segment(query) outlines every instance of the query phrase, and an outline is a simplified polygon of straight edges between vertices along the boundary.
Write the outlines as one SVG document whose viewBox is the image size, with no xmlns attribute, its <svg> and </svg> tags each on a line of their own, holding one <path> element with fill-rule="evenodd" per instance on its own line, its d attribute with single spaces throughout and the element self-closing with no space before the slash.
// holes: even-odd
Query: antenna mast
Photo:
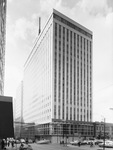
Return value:
<svg viewBox="0 0 113 150">
<path fill-rule="evenodd" d="M 39 31 L 38 36 L 40 34 L 41 30 L 41 17 L 39 17 Z"/>
</svg>

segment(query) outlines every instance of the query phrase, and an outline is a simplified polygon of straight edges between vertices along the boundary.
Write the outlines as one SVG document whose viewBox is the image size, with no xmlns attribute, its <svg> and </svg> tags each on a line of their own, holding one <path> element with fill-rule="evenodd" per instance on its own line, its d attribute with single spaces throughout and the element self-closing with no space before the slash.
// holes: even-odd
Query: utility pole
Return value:
<svg viewBox="0 0 113 150">
<path fill-rule="evenodd" d="M 58 127 L 58 122 L 57 125 L 57 144 L 58 142 L 58 130 L 59 132 Z"/>
<path fill-rule="evenodd" d="M 105 150 L 105 117 L 104 120 L 104 141 L 103 150 Z"/>
<path fill-rule="evenodd" d="M 73 123 L 73 143 L 74 141 L 74 121 Z"/>
<path fill-rule="evenodd" d="M 67 118 L 66 120 L 66 147 L 67 145 Z"/>
</svg>

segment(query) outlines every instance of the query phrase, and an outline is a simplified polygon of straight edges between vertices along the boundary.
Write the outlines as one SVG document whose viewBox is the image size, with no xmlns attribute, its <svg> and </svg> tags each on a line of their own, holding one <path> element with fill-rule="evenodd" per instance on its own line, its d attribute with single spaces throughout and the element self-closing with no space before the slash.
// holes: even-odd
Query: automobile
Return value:
<svg viewBox="0 0 113 150">
<path fill-rule="evenodd" d="M 28 138 L 28 143 L 33 143 L 33 140 L 29 139 Z"/>
<path fill-rule="evenodd" d="M 20 140 L 15 140 L 16 144 L 20 144 Z"/>
<path fill-rule="evenodd" d="M 44 139 L 44 140 L 37 141 L 37 144 L 49 144 L 50 142 L 50 140 L 48 140 Z"/>
<path fill-rule="evenodd" d="M 32 145 L 24 144 L 26 143 L 21 143 L 20 148 L 19 146 L 19 150 L 33 150 L 31 146 Z"/>
<path fill-rule="evenodd" d="M 102 139 L 96 139 L 95 141 L 95 145 L 97 145 L 104 142 L 103 141 Z"/>
<path fill-rule="evenodd" d="M 113 141 L 105 141 L 105 145 L 104 142 L 99 144 L 99 148 L 100 147 L 113 148 Z"/>
<path fill-rule="evenodd" d="M 21 144 L 22 143 L 25 143 L 25 139 L 20 139 Z"/>
<path fill-rule="evenodd" d="M 77 140 L 73 141 L 71 141 L 70 144 L 73 145 L 78 145 L 79 141 Z"/>
<path fill-rule="evenodd" d="M 78 145 L 79 141 L 80 143 L 80 145 L 87 145 L 88 143 L 88 141 L 86 140 L 81 141 L 77 140 L 70 142 L 71 145 Z"/>
<path fill-rule="evenodd" d="M 81 140 L 81 145 L 88 145 L 89 143 L 89 141 L 87 140 L 83 140 L 82 142 Z"/>
</svg>

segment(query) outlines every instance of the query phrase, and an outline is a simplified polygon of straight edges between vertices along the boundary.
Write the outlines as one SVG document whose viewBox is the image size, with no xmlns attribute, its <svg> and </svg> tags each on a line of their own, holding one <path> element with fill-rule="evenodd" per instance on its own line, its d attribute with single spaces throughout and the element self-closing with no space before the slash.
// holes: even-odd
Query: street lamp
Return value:
<svg viewBox="0 0 113 150">
<path fill-rule="evenodd" d="M 66 121 L 66 147 L 67 145 L 67 139 L 68 129 L 67 122 L 67 118 Z"/>
<path fill-rule="evenodd" d="M 58 140 L 59 130 L 59 124 L 57 124 L 57 142 L 58 144 Z"/>
<path fill-rule="evenodd" d="M 104 120 L 104 145 L 103 149 L 105 150 L 105 117 Z"/>
<path fill-rule="evenodd" d="M 104 122 L 104 139 L 103 150 L 105 150 L 105 118 L 102 119 L 104 119 L 103 124 Z"/>
<path fill-rule="evenodd" d="M 68 129 L 67 118 L 66 120 L 62 120 L 64 121 L 63 124 L 63 136 L 64 142 L 66 145 L 67 147 L 67 139 Z M 65 140 L 64 138 L 65 136 Z"/>
<path fill-rule="evenodd" d="M 113 108 L 108 108 L 111 110 L 113 110 Z"/>
<path fill-rule="evenodd" d="M 108 108 L 111 110 L 113 110 L 113 108 Z"/>
</svg>

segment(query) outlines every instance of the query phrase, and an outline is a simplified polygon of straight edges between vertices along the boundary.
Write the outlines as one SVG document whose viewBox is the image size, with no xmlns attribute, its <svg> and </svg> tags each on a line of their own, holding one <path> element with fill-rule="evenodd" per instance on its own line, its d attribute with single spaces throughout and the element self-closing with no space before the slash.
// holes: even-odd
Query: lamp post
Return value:
<svg viewBox="0 0 113 150">
<path fill-rule="evenodd" d="M 113 111 L 113 108 L 109 108 L 109 109 Z"/>
<path fill-rule="evenodd" d="M 63 136 L 64 142 L 66 145 L 67 147 L 67 137 L 68 131 L 67 120 L 68 119 L 64 120 L 63 125 Z M 64 137 L 65 137 L 65 138 L 64 139 Z"/>
<path fill-rule="evenodd" d="M 73 123 L 73 143 L 74 141 L 74 121 Z"/>
<path fill-rule="evenodd" d="M 104 143 L 103 150 L 105 150 L 105 117 L 104 120 Z"/>
<path fill-rule="evenodd" d="M 58 140 L 59 130 L 59 124 L 57 124 L 57 142 L 58 144 Z"/>
<path fill-rule="evenodd" d="M 103 117 L 104 122 L 103 120 L 104 125 L 103 123 L 104 127 L 104 138 L 103 141 L 104 139 L 103 146 L 103 150 L 105 150 L 105 117 Z"/>
<path fill-rule="evenodd" d="M 67 134 L 68 130 L 67 123 L 67 118 L 66 121 L 66 147 L 67 145 Z"/>
<path fill-rule="evenodd" d="M 113 108 L 109 108 L 109 109 L 113 111 Z"/>
</svg>

